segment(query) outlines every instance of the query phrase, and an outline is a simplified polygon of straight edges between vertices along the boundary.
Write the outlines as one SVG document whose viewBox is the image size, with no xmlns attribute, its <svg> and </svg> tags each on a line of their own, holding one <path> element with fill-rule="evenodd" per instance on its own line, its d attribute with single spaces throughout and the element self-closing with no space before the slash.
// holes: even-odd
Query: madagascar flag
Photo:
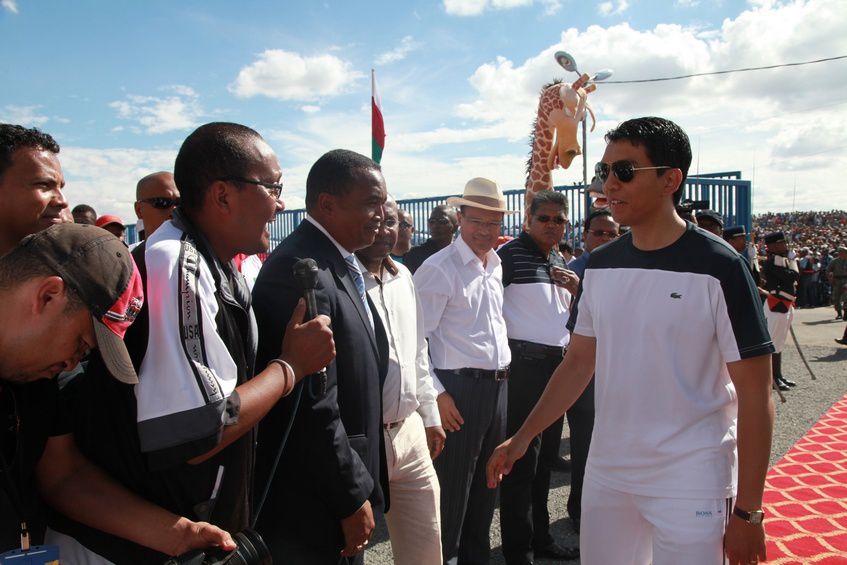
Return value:
<svg viewBox="0 0 847 565">
<path fill-rule="evenodd" d="M 380 99 L 376 84 L 374 71 L 372 68 L 372 159 L 378 163 L 380 163 L 385 143 L 385 131 Z"/>
</svg>

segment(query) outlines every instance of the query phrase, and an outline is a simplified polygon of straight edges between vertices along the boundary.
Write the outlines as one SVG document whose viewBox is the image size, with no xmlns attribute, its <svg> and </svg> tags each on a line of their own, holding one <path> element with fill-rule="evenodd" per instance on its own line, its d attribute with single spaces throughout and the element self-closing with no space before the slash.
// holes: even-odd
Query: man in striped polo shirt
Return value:
<svg viewBox="0 0 847 565">
<path fill-rule="evenodd" d="M 562 238 L 567 222 L 568 203 L 562 192 L 542 191 L 532 199 L 526 230 L 498 250 L 503 270 L 504 299 L 503 310 L 512 358 L 507 408 L 507 435 L 512 435 L 519 429 L 542 394 L 552 373 L 561 361 L 571 336 L 565 327 L 569 317 L 571 300 L 576 293 L 579 279 L 574 272 L 565 269 L 564 260 L 554 250 Z M 563 425 L 563 419 L 559 418 L 542 433 L 532 439 L 526 455 L 516 462 L 512 471 L 503 482 L 501 493 L 501 527 L 504 554 L 508 565 L 529 565 L 535 556 L 569 560 L 579 557 L 577 548 L 561 548 L 550 535 L 547 502 L 551 469 L 538 458 L 541 453 L 547 453 L 548 460 L 557 457 Z"/>
</svg>

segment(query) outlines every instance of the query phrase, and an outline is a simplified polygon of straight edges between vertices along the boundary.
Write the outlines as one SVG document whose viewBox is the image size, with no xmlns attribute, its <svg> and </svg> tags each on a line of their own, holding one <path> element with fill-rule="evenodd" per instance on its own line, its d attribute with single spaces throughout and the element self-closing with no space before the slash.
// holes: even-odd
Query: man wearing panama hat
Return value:
<svg viewBox="0 0 847 565">
<path fill-rule="evenodd" d="M 450 433 L 443 453 L 434 463 L 441 487 L 442 545 L 444 563 L 489 563 L 489 532 L 495 505 L 496 491 L 485 488 L 485 463 L 493 450 L 506 436 L 506 382 L 511 357 L 502 310 L 503 302 L 502 269 L 500 259 L 494 250 L 504 216 L 509 213 L 503 193 L 494 181 L 478 177 L 467 182 L 462 197 L 450 197 L 446 204 L 459 207 L 460 236 L 451 244 L 427 259 L 414 275 L 421 303 L 442 424 Z"/>
</svg>

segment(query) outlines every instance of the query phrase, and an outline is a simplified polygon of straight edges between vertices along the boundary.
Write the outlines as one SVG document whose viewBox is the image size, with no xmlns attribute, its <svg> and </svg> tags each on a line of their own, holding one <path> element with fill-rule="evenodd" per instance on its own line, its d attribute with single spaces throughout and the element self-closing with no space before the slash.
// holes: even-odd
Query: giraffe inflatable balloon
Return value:
<svg viewBox="0 0 847 565">
<path fill-rule="evenodd" d="M 589 94 L 596 89 L 596 84 L 587 84 L 590 79 L 588 74 L 582 74 L 573 84 L 562 81 L 556 81 L 542 88 L 537 114 L 531 139 L 532 151 L 527 164 L 526 199 L 525 203 L 528 211 L 534 193 L 553 188 L 551 172 L 557 167 L 568 168 L 576 156 L 581 154 L 582 150 L 577 139 L 578 126 L 583 119 L 587 110 L 592 119 L 591 132 L 596 124 L 596 119 L 587 99 Z"/>
</svg>

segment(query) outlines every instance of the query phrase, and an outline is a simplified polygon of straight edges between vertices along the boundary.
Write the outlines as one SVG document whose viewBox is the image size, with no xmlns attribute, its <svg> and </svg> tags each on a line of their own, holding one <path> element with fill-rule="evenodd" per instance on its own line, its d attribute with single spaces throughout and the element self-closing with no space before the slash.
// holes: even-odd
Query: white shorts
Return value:
<svg viewBox="0 0 847 565">
<path fill-rule="evenodd" d="M 793 307 L 789 308 L 787 313 L 780 313 L 771 311 L 765 303 L 764 311 L 769 333 L 775 349 L 775 353 L 781 353 L 787 338 L 793 318 L 794 311 Z"/>
<path fill-rule="evenodd" d="M 586 476 L 583 490 L 580 538 L 580 564 L 585 565 L 680 565 L 719 565 L 724 563 L 723 536 L 732 506 L 732 499 L 682 499 L 650 497 L 630 494 L 605 487 Z"/>
</svg>

